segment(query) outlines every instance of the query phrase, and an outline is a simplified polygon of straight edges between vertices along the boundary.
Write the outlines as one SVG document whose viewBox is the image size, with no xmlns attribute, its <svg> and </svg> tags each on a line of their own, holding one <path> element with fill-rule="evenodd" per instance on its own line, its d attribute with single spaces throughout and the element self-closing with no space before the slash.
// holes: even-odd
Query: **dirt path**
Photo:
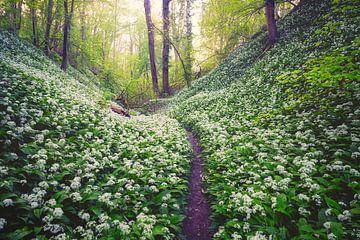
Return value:
<svg viewBox="0 0 360 240">
<path fill-rule="evenodd" d="M 186 217 L 183 224 L 183 231 L 185 235 L 187 240 L 210 240 L 212 235 L 209 229 L 211 224 L 210 217 L 210 207 L 206 199 L 206 197 L 203 191 L 203 182 L 202 178 L 203 170 L 203 165 L 201 157 L 201 148 L 197 139 L 192 133 L 188 131 L 188 139 L 192 146 L 193 154 L 192 169 L 190 182 L 189 187 L 189 193 L 187 209 Z"/>
</svg>

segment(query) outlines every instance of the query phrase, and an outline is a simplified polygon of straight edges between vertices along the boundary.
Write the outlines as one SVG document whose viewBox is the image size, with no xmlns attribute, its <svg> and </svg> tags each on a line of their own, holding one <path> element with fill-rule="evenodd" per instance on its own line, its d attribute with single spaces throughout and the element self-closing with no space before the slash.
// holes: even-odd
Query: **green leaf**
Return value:
<svg viewBox="0 0 360 240">
<path fill-rule="evenodd" d="M 342 238 L 343 236 L 343 228 L 341 223 L 333 222 L 331 222 L 330 226 L 331 232 L 337 236 L 338 238 Z"/>
<path fill-rule="evenodd" d="M 300 233 L 313 233 L 314 231 L 311 225 L 309 224 L 308 223 L 305 218 L 300 218 L 297 225 L 298 225 Z"/>
<path fill-rule="evenodd" d="M 152 234 L 155 236 L 160 235 L 161 237 L 164 233 L 163 228 L 165 227 L 161 225 L 156 225 L 153 229 Z"/>
<path fill-rule="evenodd" d="M 21 229 L 18 229 L 14 232 L 9 234 L 9 239 L 14 240 L 19 240 L 24 238 L 29 235 L 33 232 L 33 230 L 28 228 L 29 227 L 25 227 Z"/>
<path fill-rule="evenodd" d="M 328 206 L 332 208 L 335 208 L 337 210 L 341 210 L 341 207 L 337 202 L 330 198 L 326 197 L 325 196 L 325 200 Z"/>
<path fill-rule="evenodd" d="M 284 215 L 290 216 L 290 214 L 285 210 L 288 208 L 288 204 L 286 195 L 284 194 L 280 194 L 277 198 L 276 210 L 281 213 L 286 214 Z"/>
<path fill-rule="evenodd" d="M 100 216 L 102 212 L 102 210 L 100 206 L 94 206 L 96 207 L 92 207 L 91 210 L 98 216 Z"/>
<path fill-rule="evenodd" d="M 349 211 L 354 215 L 360 215 L 360 208 L 354 208 Z"/>
<path fill-rule="evenodd" d="M 34 215 L 38 218 L 40 219 L 41 217 L 41 215 L 43 211 L 42 209 L 35 209 L 34 211 Z"/>
</svg>

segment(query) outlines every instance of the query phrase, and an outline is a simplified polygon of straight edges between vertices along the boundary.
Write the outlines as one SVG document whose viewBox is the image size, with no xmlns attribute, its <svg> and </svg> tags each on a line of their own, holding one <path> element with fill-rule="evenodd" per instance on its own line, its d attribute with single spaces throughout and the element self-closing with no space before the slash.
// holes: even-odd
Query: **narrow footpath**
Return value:
<svg viewBox="0 0 360 240">
<path fill-rule="evenodd" d="M 210 229 L 211 222 L 210 219 L 210 207 L 203 190 L 203 183 L 202 176 L 204 167 L 201 156 L 201 148 L 199 144 L 198 139 L 189 131 L 187 132 L 189 141 L 192 146 L 193 156 L 191 177 L 189 185 L 189 195 L 188 200 L 186 217 L 183 224 L 183 231 L 185 235 L 187 240 L 210 240 L 212 236 Z"/>
</svg>

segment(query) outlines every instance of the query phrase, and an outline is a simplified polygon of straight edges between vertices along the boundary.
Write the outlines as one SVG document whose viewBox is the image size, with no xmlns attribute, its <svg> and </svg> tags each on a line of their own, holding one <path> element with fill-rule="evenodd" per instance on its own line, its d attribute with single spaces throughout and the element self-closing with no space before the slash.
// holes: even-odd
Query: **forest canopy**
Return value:
<svg viewBox="0 0 360 240">
<path fill-rule="evenodd" d="M 61 68 L 66 69 L 68 64 L 86 74 L 95 75 L 98 83 L 108 94 L 104 98 L 114 97 L 121 99 L 123 104 L 135 107 L 160 94 L 170 95 L 186 86 L 190 85 L 193 80 L 202 76 L 209 71 L 238 46 L 249 39 L 265 25 L 265 1 L 259 0 L 246 0 L 242 1 L 226 0 L 222 1 L 212 0 L 175 0 L 169 1 L 113 0 L 0 0 L 0 27 L 8 29 L 40 48 L 55 61 L 61 62 Z M 276 6 L 274 18 L 279 19 L 290 11 L 300 1 L 279 1 Z M 153 45 L 153 53 L 149 54 L 148 39 L 148 26 L 151 26 L 154 38 Z M 149 3 L 150 19 L 145 18 L 144 3 Z M 163 48 L 165 44 L 168 53 L 164 55 Z M 167 7 L 167 16 L 163 13 Z M 155 65 L 155 74 L 151 72 Z M 157 83 L 154 87 L 154 76 Z M 155 60 L 151 62 L 151 54 Z M 150 21 L 147 28 L 146 20 Z M 164 28 L 166 21 L 168 26 Z"/>
</svg>

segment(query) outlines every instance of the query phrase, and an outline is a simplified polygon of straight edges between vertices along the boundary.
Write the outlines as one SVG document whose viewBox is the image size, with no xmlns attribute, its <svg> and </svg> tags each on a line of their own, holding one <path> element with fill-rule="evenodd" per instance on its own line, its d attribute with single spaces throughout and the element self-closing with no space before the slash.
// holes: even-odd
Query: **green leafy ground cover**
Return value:
<svg viewBox="0 0 360 240">
<path fill-rule="evenodd" d="M 206 166 L 205 181 L 211 200 L 216 239 L 359 239 L 360 190 L 359 186 L 360 134 L 359 31 L 359 9 L 357 0 L 331 1 L 306 1 L 305 7 L 279 21 L 281 40 L 276 46 L 260 58 L 267 34 L 262 33 L 236 51 L 208 75 L 177 96 L 171 113 L 182 125 L 192 128 L 201 139 Z M 91 79 L 71 69 L 67 75 L 40 52 L 6 32 L 0 31 L 0 239 L 82 239 L 178 239 L 180 231 L 191 151 L 184 132 L 177 121 L 166 116 L 136 117 L 130 120 L 115 116 L 101 107 L 104 95 Z"/>
<path fill-rule="evenodd" d="M 281 41 L 262 57 L 258 58 L 265 43 L 265 32 L 240 48 L 209 74 L 195 83 L 193 87 L 179 94 L 174 100 L 175 106 L 172 113 L 184 126 L 192 128 L 200 137 L 206 164 L 205 180 L 212 206 L 216 239 L 359 239 L 360 190 L 359 186 L 360 134 L 360 83 L 359 79 L 360 13 L 357 0 L 321 1 L 305 1 L 304 7 L 279 22 Z"/>
<path fill-rule="evenodd" d="M 179 232 L 185 195 L 187 191 L 187 180 L 191 150 L 184 131 L 175 120 L 164 116 L 138 117 L 128 120 L 113 114 L 107 109 L 102 109 L 98 104 L 102 99 L 102 94 L 87 78 L 73 70 L 69 74 L 65 74 L 39 51 L 6 32 L 0 31 L 0 208 L 0 239 L 107 239 L 175 239 Z"/>
</svg>

